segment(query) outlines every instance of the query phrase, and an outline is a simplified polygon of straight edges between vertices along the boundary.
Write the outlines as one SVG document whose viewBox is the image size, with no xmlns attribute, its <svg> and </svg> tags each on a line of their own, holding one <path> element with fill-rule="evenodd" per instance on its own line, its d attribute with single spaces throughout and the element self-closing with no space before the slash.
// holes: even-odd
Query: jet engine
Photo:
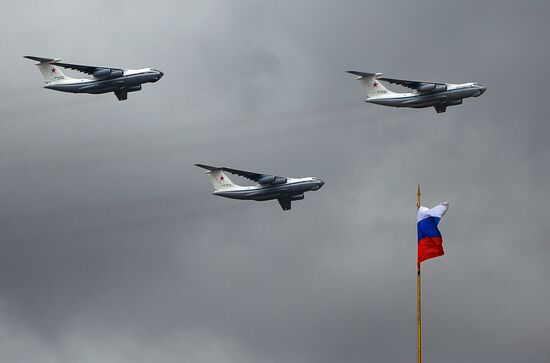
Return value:
<svg viewBox="0 0 550 363">
<path fill-rule="evenodd" d="M 265 176 L 261 178 L 258 181 L 259 184 L 270 184 L 274 182 L 276 178 L 275 176 Z"/>
<path fill-rule="evenodd" d="M 418 86 L 418 91 L 423 92 L 442 92 L 447 90 L 447 86 L 446 85 L 426 84 L 419 87 Z"/>
<path fill-rule="evenodd" d="M 285 184 L 287 182 L 287 178 L 285 177 L 275 177 L 273 181 L 270 183 L 273 185 Z"/>
<path fill-rule="evenodd" d="M 134 92 L 139 91 L 143 88 L 142 87 L 141 85 L 139 85 L 135 86 L 129 87 L 125 89 L 128 92 Z"/>
<path fill-rule="evenodd" d="M 123 76 L 123 71 L 121 70 L 105 69 L 101 69 L 93 73 L 94 78 L 107 78 L 107 79 L 111 78 L 115 78 Z"/>
<path fill-rule="evenodd" d="M 442 92 L 447 90 L 447 85 L 436 85 L 433 91 L 434 92 Z"/>
<path fill-rule="evenodd" d="M 418 86 L 418 91 L 423 92 L 432 91 L 437 86 L 434 84 L 426 84 L 419 87 Z"/>
<path fill-rule="evenodd" d="M 292 201 L 303 200 L 304 198 L 304 194 L 300 194 L 302 195 L 297 195 L 291 196 L 288 198 Z"/>
</svg>

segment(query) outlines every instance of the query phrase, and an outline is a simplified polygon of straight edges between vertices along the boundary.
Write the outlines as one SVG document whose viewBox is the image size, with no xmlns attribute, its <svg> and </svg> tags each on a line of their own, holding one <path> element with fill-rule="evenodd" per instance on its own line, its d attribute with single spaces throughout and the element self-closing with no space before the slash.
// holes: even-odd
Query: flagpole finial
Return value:
<svg viewBox="0 0 550 363">
<path fill-rule="evenodd" d="M 420 208 L 421 194 L 420 184 L 418 182 L 417 184 L 417 208 Z"/>
</svg>

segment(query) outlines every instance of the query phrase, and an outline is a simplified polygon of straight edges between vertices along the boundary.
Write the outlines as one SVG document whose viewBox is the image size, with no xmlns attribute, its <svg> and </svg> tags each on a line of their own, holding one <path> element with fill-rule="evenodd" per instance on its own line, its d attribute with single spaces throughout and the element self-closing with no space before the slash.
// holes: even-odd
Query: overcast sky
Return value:
<svg viewBox="0 0 550 363">
<path fill-rule="evenodd" d="M 420 182 L 426 207 L 449 200 L 451 208 L 441 224 L 447 255 L 423 263 L 424 355 L 425 362 L 548 362 L 550 358 L 550 236 L 549 211 L 550 114 L 548 110 L 550 5 L 547 1 L 278 1 L 206 0 L 165 2 L 99 1 L 16 1 L 2 4 L 0 31 L 2 81 L 0 91 L 0 362 L 285 362 L 308 363 L 349 362 L 413 362 L 416 358 L 416 182 Z M 72 95 L 44 89 L 41 73 L 24 55 L 63 58 L 66 62 L 129 68 L 156 67 L 166 75 L 120 103 L 114 95 Z M 432 109 L 395 109 L 364 103 L 365 94 L 348 69 L 384 73 L 387 77 L 449 82 L 479 82 L 488 88 L 484 95 L 438 114 Z M 212 186 L 196 162 L 296 177 L 317 176 L 327 183 L 284 213 L 276 202 L 235 201 L 212 196 Z"/>
</svg>

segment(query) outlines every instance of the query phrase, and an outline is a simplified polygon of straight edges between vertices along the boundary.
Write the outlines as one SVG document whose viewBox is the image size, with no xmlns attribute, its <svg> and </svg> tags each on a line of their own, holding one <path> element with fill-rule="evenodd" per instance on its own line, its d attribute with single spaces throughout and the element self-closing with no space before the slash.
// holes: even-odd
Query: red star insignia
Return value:
<svg viewBox="0 0 550 363">
<path fill-rule="evenodd" d="M 375 82 L 371 85 L 376 88 L 378 84 L 379 83 Z"/>
<path fill-rule="evenodd" d="M 53 67 L 52 66 L 51 72 L 54 73 L 56 72 L 56 69 Z"/>
<path fill-rule="evenodd" d="M 223 181 L 225 179 L 224 176 L 220 176 L 220 181 Z"/>
</svg>

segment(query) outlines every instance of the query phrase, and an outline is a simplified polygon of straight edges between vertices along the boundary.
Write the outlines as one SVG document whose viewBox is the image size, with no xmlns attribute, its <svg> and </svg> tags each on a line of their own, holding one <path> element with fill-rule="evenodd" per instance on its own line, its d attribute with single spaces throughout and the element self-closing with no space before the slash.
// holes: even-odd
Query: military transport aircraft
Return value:
<svg viewBox="0 0 550 363">
<path fill-rule="evenodd" d="M 61 59 L 44 58 L 32 56 L 24 56 L 24 58 L 30 59 L 39 62 L 37 65 L 45 79 L 45 88 L 64 92 L 98 94 L 114 92 L 119 101 L 126 100 L 128 92 L 140 91 L 143 83 L 153 83 L 158 81 L 163 75 L 161 71 L 151 68 L 147 68 L 134 70 L 64 63 L 59 62 Z M 93 76 L 91 78 L 78 79 L 65 76 L 59 67 L 71 69 Z"/>
<path fill-rule="evenodd" d="M 484 93 L 487 88 L 477 83 L 470 83 L 456 84 L 405 80 L 382 77 L 382 73 L 367 73 L 355 71 L 347 71 L 348 73 L 355 74 L 367 91 L 367 97 L 366 102 L 387 106 L 398 107 L 406 107 L 417 108 L 434 107 L 437 113 L 445 112 L 448 106 L 453 106 L 462 104 L 463 98 L 478 97 Z M 385 88 L 379 81 L 384 81 L 402 86 L 414 90 L 414 92 L 406 93 L 395 93 Z"/>
<path fill-rule="evenodd" d="M 214 187 L 214 195 L 235 199 L 263 201 L 277 199 L 283 210 L 291 210 L 291 202 L 304 199 L 304 192 L 318 190 L 324 185 L 323 181 L 315 177 L 297 178 L 291 178 L 259 173 L 245 171 L 223 167 L 217 167 L 201 164 L 194 164 L 204 169 L 208 170 L 208 174 Z M 258 184 L 251 186 L 241 186 L 233 183 L 223 172 L 235 174 L 253 181 Z"/>
</svg>

